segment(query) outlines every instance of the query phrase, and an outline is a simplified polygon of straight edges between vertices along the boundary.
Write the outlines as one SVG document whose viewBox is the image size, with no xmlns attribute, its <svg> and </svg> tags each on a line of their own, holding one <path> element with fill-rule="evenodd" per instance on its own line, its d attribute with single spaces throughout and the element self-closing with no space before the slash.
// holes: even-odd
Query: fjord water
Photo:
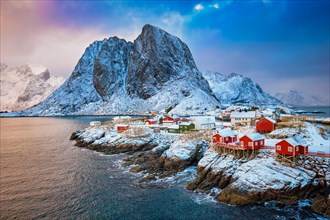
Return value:
<svg viewBox="0 0 330 220">
<path fill-rule="evenodd" d="M 110 119 L 106 117 L 72 117 L 70 118 L 1 118 L 0 179 L 0 219 L 7 219 L 105 219 L 260 219 L 309 218 L 321 217 L 312 213 L 310 208 L 304 205 L 290 206 L 279 206 L 273 203 L 263 206 L 250 206 L 244 207 L 230 206 L 212 201 L 204 196 L 184 190 L 181 185 L 177 184 L 167 188 L 145 188 L 138 184 L 136 176 L 118 169 L 117 156 L 107 156 L 91 151 L 78 148 L 74 146 L 74 142 L 69 140 L 71 133 L 86 126 L 92 120 L 98 120 L 102 121 Z"/>
</svg>

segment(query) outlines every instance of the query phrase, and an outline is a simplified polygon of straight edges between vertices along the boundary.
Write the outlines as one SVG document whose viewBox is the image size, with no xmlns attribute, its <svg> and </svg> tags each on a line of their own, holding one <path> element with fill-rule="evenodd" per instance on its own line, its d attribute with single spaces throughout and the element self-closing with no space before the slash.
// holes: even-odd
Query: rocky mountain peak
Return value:
<svg viewBox="0 0 330 220">
<path fill-rule="evenodd" d="M 133 43 L 114 37 L 100 41 L 96 41 L 87 48 L 77 64 L 72 74 L 62 87 L 50 96 L 41 104 L 23 113 L 29 115 L 52 115 L 91 114 L 131 114 L 144 113 L 152 110 L 161 111 L 168 109 L 175 113 L 184 113 L 216 108 L 219 104 L 208 84 L 196 67 L 194 60 L 187 45 L 178 38 L 159 28 L 149 25 L 145 25 L 141 33 Z"/>
<path fill-rule="evenodd" d="M 57 89 L 64 81 L 63 77 L 55 76 L 51 76 L 49 70 L 45 67 L 41 65 L 31 64 L 26 64 L 19 67 L 13 68 L 7 68 L 2 69 L 1 74 L 1 83 L 0 87 L 1 93 L 1 111 L 16 111 L 23 110 L 29 107 L 36 105 L 45 100 L 45 98 Z"/>
<path fill-rule="evenodd" d="M 237 73 L 232 73 L 228 75 L 223 74 L 215 72 L 207 71 L 203 73 L 204 78 L 205 77 L 214 93 L 221 102 L 222 105 L 240 104 L 245 105 L 253 105 L 257 106 L 272 105 L 276 105 L 281 103 L 278 100 L 262 90 L 262 89 L 258 84 L 253 82 L 251 78 L 249 78 Z"/>
<path fill-rule="evenodd" d="M 205 88 L 207 83 L 203 78 L 197 68 L 188 46 L 177 37 L 174 36 L 159 28 L 149 25 L 145 25 L 142 30 L 142 32 L 134 42 L 130 55 L 130 59 L 127 78 L 127 85 L 131 85 L 126 88 L 127 93 L 132 97 L 138 96 L 143 99 L 147 99 L 154 95 L 167 84 L 177 79 L 189 78 L 193 80 L 199 79 Z"/>
</svg>

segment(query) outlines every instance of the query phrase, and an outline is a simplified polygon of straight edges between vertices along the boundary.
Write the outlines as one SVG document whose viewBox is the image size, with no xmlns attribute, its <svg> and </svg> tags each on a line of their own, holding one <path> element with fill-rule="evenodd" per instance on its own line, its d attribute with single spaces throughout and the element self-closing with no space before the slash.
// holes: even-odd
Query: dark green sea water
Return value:
<svg viewBox="0 0 330 220">
<path fill-rule="evenodd" d="M 0 173 L 0 219 L 7 219 L 142 219 L 285 219 L 289 218 L 302 219 L 314 219 L 321 216 L 313 213 L 310 208 L 305 205 L 309 202 L 302 202 L 298 205 L 292 206 L 281 206 L 271 203 L 265 206 L 256 206 L 238 207 L 217 203 L 203 195 L 185 191 L 179 183 L 167 188 L 145 188 L 138 184 L 136 176 L 118 169 L 117 156 L 108 156 L 75 147 L 73 142 L 69 140 L 71 133 L 87 125 L 92 120 L 107 120 L 107 117 L 72 117 L 70 118 L 1 118 Z"/>
</svg>

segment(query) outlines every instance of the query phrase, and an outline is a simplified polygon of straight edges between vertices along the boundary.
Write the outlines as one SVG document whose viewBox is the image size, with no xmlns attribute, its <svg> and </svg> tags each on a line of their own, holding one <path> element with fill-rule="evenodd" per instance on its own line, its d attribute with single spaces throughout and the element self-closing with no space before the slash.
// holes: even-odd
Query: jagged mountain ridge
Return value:
<svg viewBox="0 0 330 220">
<path fill-rule="evenodd" d="M 245 105 L 256 106 L 277 105 L 281 104 L 281 102 L 267 93 L 263 91 L 261 87 L 257 84 L 253 82 L 250 78 L 234 73 L 227 75 L 216 72 L 205 71 L 203 74 L 204 77 L 208 82 L 210 86 L 217 98 L 221 101 L 221 105 Z"/>
<path fill-rule="evenodd" d="M 96 41 L 86 49 L 68 80 L 55 92 L 39 105 L 24 112 L 23 115 L 72 115 L 105 114 L 140 114 L 152 110 L 172 109 L 171 112 L 181 114 L 199 111 L 201 109 L 213 109 L 220 105 L 206 81 L 198 70 L 187 45 L 178 38 L 169 34 L 163 30 L 150 25 L 145 25 L 140 35 L 133 43 L 114 37 L 100 41 Z"/>
<path fill-rule="evenodd" d="M 321 105 L 328 106 L 329 104 L 329 102 L 328 102 L 322 98 L 314 95 L 307 95 L 302 93 L 302 92 L 295 90 L 290 90 L 289 92 L 283 93 L 277 93 L 273 96 L 280 100 L 284 103 L 289 105 L 298 106 L 323 106 Z"/>
<path fill-rule="evenodd" d="M 63 84 L 64 80 L 61 76 L 51 75 L 48 69 L 40 65 L 32 64 L 26 64 L 19 67 L 13 68 L 8 67 L 8 65 L 4 63 L 1 63 L 1 81 L 0 85 L 1 97 L 1 111 L 20 111 L 38 104 L 43 101 L 53 92 L 61 85 Z"/>
</svg>

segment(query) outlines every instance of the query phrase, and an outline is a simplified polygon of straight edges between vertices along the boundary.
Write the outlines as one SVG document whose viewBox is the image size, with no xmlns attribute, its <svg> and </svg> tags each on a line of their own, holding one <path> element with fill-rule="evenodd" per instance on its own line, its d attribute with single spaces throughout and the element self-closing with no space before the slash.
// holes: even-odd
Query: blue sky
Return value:
<svg viewBox="0 0 330 220">
<path fill-rule="evenodd" d="M 330 1 L 320 0 L 254 0 L 236 1 L 232 0 L 212 1 L 185 1 L 22 1 L 14 3 L 8 1 L 1 3 L 1 61 L 7 62 L 12 65 L 17 65 L 28 62 L 41 63 L 49 68 L 51 72 L 68 77 L 86 47 L 95 40 L 116 36 L 132 41 L 136 38 L 141 31 L 142 26 L 147 23 L 157 26 L 179 37 L 186 42 L 191 50 L 198 68 L 202 71 L 207 70 L 229 73 L 233 72 L 240 73 L 251 78 L 261 85 L 263 89 L 271 93 L 295 89 L 318 95 L 329 99 L 329 74 L 330 46 L 329 42 L 330 10 Z M 23 36 L 24 42 L 17 43 Z"/>
</svg>

